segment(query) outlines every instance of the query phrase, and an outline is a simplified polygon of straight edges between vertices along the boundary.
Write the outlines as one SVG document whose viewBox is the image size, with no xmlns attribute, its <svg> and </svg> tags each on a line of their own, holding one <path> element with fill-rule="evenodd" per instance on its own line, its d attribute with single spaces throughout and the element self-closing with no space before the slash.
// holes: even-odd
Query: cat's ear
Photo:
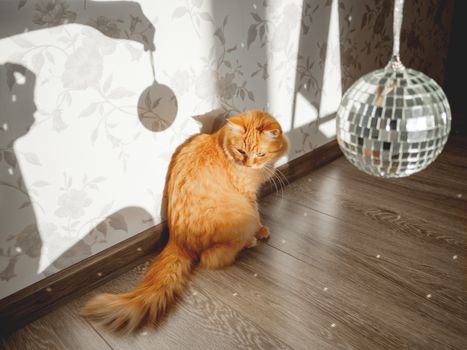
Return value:
<svg viewBox="0 0 467 350">
<path fill-rule="evenodd" d="M 232 129 L 231 130 L 237 133 L 243 133 L 245 130 L 245 126 L 243 118 L 238 116 L 234 116 L 227 119 L 228 122 L 228 126 Z"/>
<path fill-rule="evenodd" d="M 276 122 L 266 125 L 262 130 L 263 134 L 267 137 L 273 139 L 279 137 L 282 133 L 282 131 L 280 125 Z"/>
</svg>

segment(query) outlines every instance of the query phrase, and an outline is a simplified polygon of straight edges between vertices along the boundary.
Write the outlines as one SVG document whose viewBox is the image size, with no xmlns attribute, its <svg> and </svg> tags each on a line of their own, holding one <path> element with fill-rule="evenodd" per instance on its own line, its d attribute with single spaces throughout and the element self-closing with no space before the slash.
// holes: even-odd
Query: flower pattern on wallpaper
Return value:
<svg viewBox="0 0 467 350">
<path fill-rule="evenodd" d="M 78 48 L 67 57 L 62 78 L 62 84 L 65 89 L 76 90 L 82 90 L 92 86 L 96 86 L 101 79 L 103 67 L 103 61 L 101 57 L 95 57 L 93 47 L 83 46 Z"/>
<path fill-rule="evenodd" d="M 163 191 L 165 173 L 172 153 L 180 143 L 199 129 L 221 125 L 225 116 L 250 108 L 265 109 L 276 115 L 286 129 L 291 142 L 289 160 L 302 155 L 330 140 L 319 129 L 319 124 L 331 120 L 333 115 L 294 127 L 293 121 L 308 111 L 294 110 L 298 100 L 319 111 L 323 93 L 323 79 L 326 57 L 339 54 L 328 42 L 329 19 L 334 0 L 264 0 L 249 2 L 190 0 L 167 2 L 147 0 L 108 2 L 85 0 L 20 0 L 0 3 L 0 11 L 13 18 L 6 33 L 0 32 L 0 102 L 20 116 L 25 125 L 15 125 L 15 120 L 4 114 L 0 115 L 0 186 L 0 194 L 8 195 L 9 203 L 1 203 L 4 215 L 22 218 L 8 223 L 1 216 L 0 249 L 0 298 L 164 220 Z M 385 65 L 392 49 L 392 0 L 340 1 L 336 2 L 338 11 L 341 67 L 333 67 L 342 77 L 343 91 L 361 75 Z M 406 65 L 424 72 L 442 84 L 453 7 L 451 2 L 414 0 L 406 3 L 401 42 L 402 60 Z M 19 65 L 14 69 L 26 77 L 26 83 L 21 86 L 9 69 L 9 62 Z M 201 126 L 191 116 L 210 114 L 212 118 Z M 154 87 L 163 87 L 167 93 L 167 102 L 161 95 Z M 147 126 L 138 118 L 138 114 L 150 122 Z"/>
<path fill-rule="evenodd" d="M 216 74 L 217 86 L 217 96 L 223 109 L 231 113 L 238 113 L 242 110 L 236 106 L 243 105 L 239 100 L 244 101 L 247 97 L 250 101 L 255 102 L 254 93 L 248 85 L 248 77 L 245 75 L 243 67 L 239 59 L 236 58 L 235 51 L 238 50 L 237 45 L 228 45 L 228 38 L 226 38 L 226 29 L 228 22 L 228 16 L 225 16 L 220 26 L 216 28 L 214 35 L 219 42 L 210 50 L 210 56 L 206 57 L 206 62 L 209 66 L 214 67 L 214 71 L 218 73 Z M 218 48 L 217 53 L 213 48 Z"/>
</svg>

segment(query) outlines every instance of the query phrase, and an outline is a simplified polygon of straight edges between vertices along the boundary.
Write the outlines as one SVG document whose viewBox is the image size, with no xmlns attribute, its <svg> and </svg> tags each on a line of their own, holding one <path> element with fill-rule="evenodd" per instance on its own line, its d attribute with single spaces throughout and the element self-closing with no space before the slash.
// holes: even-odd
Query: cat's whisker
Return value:
<svg viewBox="0 0 467 350">
<path fill-rule="evenodd" d="M 273 183 L 276 191 L 277 196 L 279 193 L 279 188 L 281 189 L 281 198 L 283 198 L 283 185 L 280 178 L 279 179 L 275 173 L 274 169 L 271 169 L 267 167 L 264 168 L 266 171 L 270 176 L 268 180 Z M 278 180 L 279 184 L 279 186 L 277 184 L 276 180 Z"/>
<path fill-rule="evenodd" d="M 271 181 L 272 175 L 269 168 L 268 167 L 264 167 L 263 169 L 267 174 L 268 176 L 267 181 L 272 183 L 272 179 Z"/>
<path fill-rule="evenodd" d="M 281 198 L 283 198 L 283 191 L 285 186 L 284 185 L 283 181 L 278 175 L 276 172 L 276 169 L 273 169 L 267 168 L 267 170 L 271 176 L 271 180 L 275 182 L 276 179 L 279 184 L 279 187 L 281 191 Z M 278 189 L 277 192 L 279 192 Z"/>
<path fill-rule="evenodd" d="M 278 187 L 273 175 L 269 178 L 269 182 L 270 180 L 273 184 L 275 188 L 275 193 L 277 194 L 279 191 Z"/>
<path fill-rule="evenodd" d="M 276 174 L 274 174 L 274 175 L 280 184 L 281 194 L 281 199 L 283 199 L 284 195 L 284 185 L 281 178 Z"/>
<path fill-rule="evenodd" d="M 277 186 L 273 178 L 273 174 L 272 174 L 270 169 L 266 167 L 264 167 L 263 170 L 269 175 L 268 178 L 268 182 L 272 183 L 274 186 L 277 193 L 278 190 Z"/>
<path fill-rule="evenodd" d="M 274 175 L 278 181 L 281 185 L 281 191 L 282 197 L 283 197 L 285 186 L 286 188 L 286 183 L 285 183 L 283 178 L 280 175 L 284 176 L 283 175 L 280 171 L 281 170 L 276 169 L 275 168 Z M 287 182 L 287 179 L 286 180 Z"/>
<path fill-rule="evenodd" d="M 278 169 L 274 169 L 274 175 L 281 184 L 283 189 L 287 186 L 288 182 L 288 181 L 284 174 Z"/>
<path fill-rule="evenodd" d="M 288 179 L 281 170 L 277 168 L 276 171 L 281 177 L 284 181 L 285 185 L 289 185 L 290 183 Z"/>
</svg>

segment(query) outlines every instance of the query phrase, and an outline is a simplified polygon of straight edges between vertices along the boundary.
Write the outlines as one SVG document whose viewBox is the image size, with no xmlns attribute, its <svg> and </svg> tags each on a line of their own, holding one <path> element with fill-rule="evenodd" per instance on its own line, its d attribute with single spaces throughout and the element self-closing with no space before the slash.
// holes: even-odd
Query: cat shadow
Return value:
<svg viewBox="0 0 467 350">
<path fill-rule="evenodd" d="M 197 115 L 192 117 L 197 123 L 200 129 L 200 134 L 213 134 L 221 128 L 226 124 L 226 120 L 230 115 L 229 111 L 219 108 L 200 115 Z"/>
</svg>

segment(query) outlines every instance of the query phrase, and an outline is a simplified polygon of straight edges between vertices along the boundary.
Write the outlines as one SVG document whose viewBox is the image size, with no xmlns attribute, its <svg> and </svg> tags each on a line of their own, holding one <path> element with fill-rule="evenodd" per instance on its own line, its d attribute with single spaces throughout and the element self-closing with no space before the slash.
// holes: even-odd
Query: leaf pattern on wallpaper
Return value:
<svg viewBox="0 0 467 350">
<path fill-rule="evenodd" d="M 301 23 L 301 32 L 305 35 L 307 35 L 313 23 L 313 15 L 318 11 L 320 7 L 319 3 L 315 5 L 315 4 L 308 2 L 310 1 L 305 1 L 303 4 Z"/>
<path fill-rule="evenodd" d="M 32 152 L 15 152 L 10 144 L 9 148 L 0 151 L 0 169 L 2 165 L 7 165 L 8 171 L 7 169 L 8 177 L 6 178 L 0 177 L 0 186 L 6 187 L 11 191 L 15 191 L 15 198 L 21 202 L 17 209 L 20 210 L 29 207 L 34 203 L 36 207 L 43 210 L 42 207 L 36 198 L 38 193 L 38 189 L 47 186 L 48 182 L 42 180 L 33 182 L 29 188 L 26 188 L 23 178 L 18 165 L 17 154 L 21 157 L 28 163 L 35 166 L 41 166 L 38 156 Z"/>
<path fill-rule="evenodd" d="M 59 238 L 62 237 L 76 237 L 78 233 L 87 233 L 86 238 L 77 242 L 58 258 L 53 261 L 51 266 L 45 272 L 46 275 L 57 271 L 81 260 L 92 254 L 92 248 L 97 244 L 105 244 L 109 233 L 114 235 L 117 230 L 128 234 L 128 225 L 126 219 L 122 214 L 118 213 L 111 214 L 113 206 L 113 202 L 108 203 L 100 209 L 100 213 L 99 217 L 89 218 L 85 215 L 86 209 L 92 205 L 90 189 L 98 191 L 99 184 L 106 180 L 100 176 L 90 180 L 84 177 L 80 183 L 80 186 L 76 186 L 73 178 L 68 177 L 64 173 L 64 185 L 62 189 L 63 194 L 58 200 L 57 216 L 63 220 L 59 227 L 52 223 L 45 223 L 45 231 L 51 236 Z M 106 216 L 104 220 L 100 221 L 101 216 Z"/>
<path fill-rule="evenodd" d="M 8 263 L 6 267 L 0 272 L 0 280 L 4 280 L 7 281 L 17 276 L 15 270 L 16 265 L 18 261 L 22 256 L 26 256 L 30 258 L 39 258 L 41 253 L 41 245 L 40 236 L 36 225 L 30 224 L 25 226 L 23 230 L 14 235 L 10 235 L 0 249 L 0 257 L 7 259 Z"/>
<path fill-rule="evenodd" d="M 68 5 L 65 1 L 61 0 L 38 0 L 35 4 L 35 13 L 32 22 L 39 25 L 54 26 L 61 24 L 73 22 L 76 18 L 76 12 L 70 10 Z"/>
<path fill-rule="evenodd" d="M 311 90 L 313 94 L 315 99 L 317 98 L 319 93 L 321 89 L 321 83 L 317 79 L 314 74 L 313 68 L 316 62 L 312 62 L 309 57 L 305 57 L 301 55 L 298 55 L 297 66 L 296 70 L 298 78 L 299 86 L 299 90 L 304 90 L 309 91 Z"/>
<path fill-rule="evenodd" d="M 18 258 L 17 256 L 7 256 L 8 258 L 8 262 L 7 264 L 1 272 L 0 270 L 0 281 L 5 281 L 7 282 L 12 279 L 16 277 L 15 269 Z M 3 253 L 3 249 L 0 249 L 0 256 L 4 256 Z"/>
<path fill-rule="evenodd" d="M 263 80 L 267 80 L 269 77 L 268 67 L 268 63 L 265 63 L 257 62 L 257 67 L 259 68 L 252 73 L 251 73 L 250 77 L 255 77 L 258 73 Z"/>
<path fill-rule="evenodd" d="M 97 79 L 90 74 L 86 76 L 90 81 L 89 86 L 85 89 L 93 88 L 97 94 L 98 99 L 91 102 L 85 107 L 81 111 L 78 115 L 79 118 L 98 117 L 98 121 L 95 128 L 89 136 L 92 143 L 95 144 L 99 137 L 104 137 L 115 149 L 119 149 L 118 157 L 122 162 L 122 166 L 125 170 L 129 154 L 125 150 L 125 146 L 132 142 L 139 134 L 135 134 L 130 136 L 117 133 L 116 125 L 112 120 L 115 114 L 125 115 L 131 117 L 135 117 L 136 102 L 132 105 L 122 105 L 122 100 L 135 97 L 136 93 L 122 86 L 113 87 L 113 74 L 108 74 L 102 83 L 102 73 L 96 73 L 101 76 Z M 78 85 L 76 88 L 80 88 Z"/>
<path fill-rule="evenodd" d="M 225 34 L 228 23 L 228 16 L 225 16 L 220 26 L 215 29 L 214 35 L 217 40 L 217 45 L 212 46 L 208 57 L 203 59 L 207 66 L 207 70 L 203 72 L 201 78 L 205 78 L 207 82 L 214 77 L 217 83 L 217 96 L 221 104 L 223 109 L 231 113 L 236 113 L 240 112 L 237 101 L 245 101 L 245 99 L 255 102 L 254 92 L 247 86 L 248 82 L 243 70 L 243 66 L 236 57 L 236 51 L 239 50 L 236 44 L 229 45 Z"/>
<path fill-rule="evenodd" d="M 41 35 L 16 35 L 0 40 L 0 55 L 4 61 L 21 63 L 18 72 L 24 74 L 28 68 L 36 75 L 34 95 L 37 110 L 30 115 L 34 120 L 30 133 L 46 134 L 58 144 L 69 138 L 76 142 L 72 150 L 85 149 L 75 164 L 89 164 L 94 157 L 93 150 L 106 152 L 104 157 L 115 167 L 102 177 L 91 167 L 52 171 L 56 161 L 64 161 L 60 149 L 47 149 L 48 155 L 41 154 L 31 143 L 0 139 L 0 191 L 16 197 L 12 208 L 24 218 L 0 243 L 0 288 L 8 287 L 9 293 L 32 281 L 16 266 L 28 267 L 34 275 L 38 267 L 39 254 L 53 265 L 46 273 L 57 271 L 106 247 L 115 241 L 135 234 L 135 216 L 117 212 L 121 204 L 114 189 L 122 186 L 122 181 L 135 178 L 134 167 L 142 158 L 151 177 L 138 176 L 144 188 L 135 204 L 146 206 L 158 223 L 165 214 L 161 212 L 162 188 L 154 184 L 163 174 L 177 145 L 196 131 L 191 116 L 222 107 L 228 115 L 249 108 L 265 108 L 286 122 L 285 126 L 290 128 L 291 108 L 268 107 L 268 94 L 280 95 L 280 101 L 273 101 L 277 105 L 291 104 L 299 93 L 318 111 L 321 97 L 331 1 L 299 0 L 272 0 L 231 5 L 220 0 L 212 11 L 207 0 L 178 0 L 167 2 L 92 2 L 87 5 L 110 6 L 110 11 L 87 11 L 81 3 L 70 0 L 17 0 L 14 4 L 19 16 L 27 13 L 22 23 L 32 31 L 40 28 L 47 38 L 40 42 Z M 360 76 L 387 63 L 392 46 L 392 0 L 338 1 L 340 52 L 343 91 Z M 427 73 L 438 81 L 442 80 L 453 2 L 414 0 L 405 4 L 405 19 L 401 34 L 401 51 L 404 64 Z M 164 119 L 161 96 L 150 94 L 142 96 L 142 106 L 159 128 L 167 128 L 161 133 L 144 130 L 138 117 L 138 100 L 152 81 L 146 50 L 152 50 L 156 24 L 158 49 L 154 55 L 157 80 L 172 89 L 178 101 L 179 114 L 174 124 Z M 324 142 L 317 124 L 312 122 L 289 132 L 291 143 L 290 160 L 307 152 Z M 21 93 L 12 74 L 7 75 L 0 99 L 3 105 L 10 103 L 11 95 Z M 112 6 L 129 6 L 130 11 L 112 11 Z M 184 57 L 179 57 L 189 42 L 191 52 Z M 48 240 L 40 254 L 40 235 Z M 61 259 L 47 259 L 69 249 Z M 167 59 L 173 48 L 178 57 Z M 230 11 L 231 6 L 240 6 L 240 11 Z M 116 62 L 125 62 L 128 66 L 116 66 Z M 81 24 L 67 27 L 64 22 Z M 150 20 L 144 13 L 156 14 Z M 33 212 L 40 213 L 35 223 Z M 23 181 L 21 171 L 28 172 Z M 70 240 L 77 242 L 70 247 Z"/>
<path fill-rule="evenodd" d="M 88 25 L 98 30 L 107 36 L 117 38 L 121 34 L 121 30 L 118 25 L 124 22 L 120 19 L 115 20 L 105 16 L 99 16 L 94 19 L 88 22 Z M 130 28 L 134 30 L 136 23 L 141 22 L 140 18 L 132 17 L 132 22 Z"/>
<path fill-rule="evenodd" d="M 155 131 L 162 131 L 168 129 L 174 121 L 178 110 L 178 102 L 176 96 L 171 88 L 163 84 L 160 84 L 155 81 L 154 83 L 143 91 L 138 102 L 138 117 L 143 125 L 150 130 Z"/>
<path fill-rule="evenodd" d="M 18 10 L 25 6 L 27 2 L 27 0 L 19 0 L 18 3 L 17 7 L 18 9 Z"/>
<path fill-rule="evenodd" d="M 210 13 L 202 9 L 203 0 L 186 0 L 186 6 L 182 6 L 175 8 L 172 14 L 172 19 L 179 19 L 183 17 L 189 17 L 193 29 L 198 37 L 201 38 L 200 30 L 203 21 L 206 22 L 214 23 L 214 19 Z"/>
<path fill-rule="evenodd" d="M 127 231 L 128 229 L 125 219 L 122 215 L 113 215 L 109 220 L 109 224 L 112 228 L 116 230 L 120 230 Z"/>
<path fill-rule="evenodd" d="M 247 38 L 247 46 L 249 49 L 251 45 L 258 37 L 261 43 L 259 46 L 264 47 L 266 44 L 267 31 L 269 30 L 268 25 L 269 21 L 264 18 L 264 20 L 258 13 L 251 12 L 250 14 L 255 22 L 249 26 Z"/>
</svg>

